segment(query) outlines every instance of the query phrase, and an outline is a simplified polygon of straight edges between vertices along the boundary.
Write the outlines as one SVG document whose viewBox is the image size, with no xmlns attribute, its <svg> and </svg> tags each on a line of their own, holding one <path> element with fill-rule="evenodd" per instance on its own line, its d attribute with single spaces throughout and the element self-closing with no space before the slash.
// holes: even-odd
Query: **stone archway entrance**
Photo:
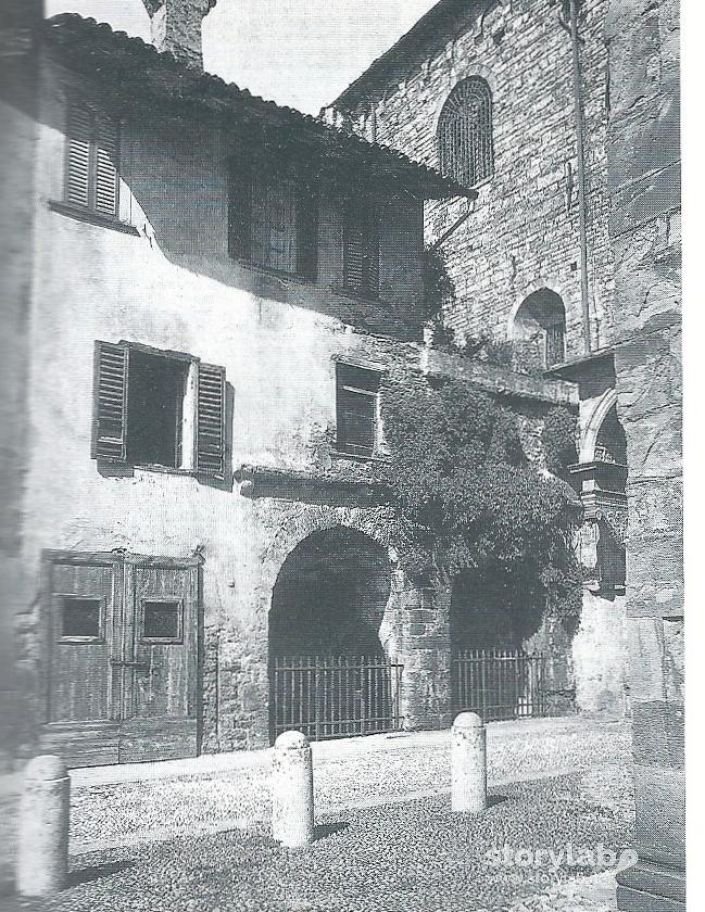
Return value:
<svg viewBox="0 0 705 912">
<path fill-rule="evenodd" d="M 290 553 L 280 570 L 273 591 L 269 622 L 270 682 L 270 736 L 274 739 L 282 730 L 299 729 L 312 739 L 342 737 L 390 730 L 398 726 L 398 683 L 401 669 L 387 660 L 379 636 L 390 594 L 391 573 L 386 549 L 363 533 L 347 527 L 339 526 L 311 534 Z"/>
</svg>

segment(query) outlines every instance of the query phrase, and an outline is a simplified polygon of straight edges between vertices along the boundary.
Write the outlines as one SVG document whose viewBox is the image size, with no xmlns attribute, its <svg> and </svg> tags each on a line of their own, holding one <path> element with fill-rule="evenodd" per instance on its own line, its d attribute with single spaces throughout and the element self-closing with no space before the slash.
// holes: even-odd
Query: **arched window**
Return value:
<svg viewBox="0 0 705 912">
<path fill-rule="evenodd" d="M 522 346 L 522 360 L 537 367 L 548 369 L 564 362 L 566 357 L 565 331 L 566 323 L 565 307 L 560 296 L 549 289 L 543 288 L 532 293 L 524 300 L 516 314 L 512 332 L 514 341 Z"/>
<path fill-rule="evenodd" d="M 493 174 L 492 100 L 489 86 L 483 78 L 473 76 L 458 83 L 443 106 L 438 129 L 438 141 L 440 168 L 443 174 L 454 179 L 464 186 L 471 187 Z"/>
</svg>

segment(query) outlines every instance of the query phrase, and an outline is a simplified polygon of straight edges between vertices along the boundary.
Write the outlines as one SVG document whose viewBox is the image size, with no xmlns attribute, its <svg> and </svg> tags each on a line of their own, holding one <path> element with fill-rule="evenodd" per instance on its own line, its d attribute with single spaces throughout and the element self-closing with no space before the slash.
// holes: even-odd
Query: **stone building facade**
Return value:
<svg viewBox="0 0 705 912">
<path fill-rule="evenodd" d="M 684 628 L 682 526 L 682 463 L 681 282 L 679 96 L 679 4 L 673 0 L 651 3 L 631 1 L 609 3 L 607 22 L 613 102 L 608 134 L 608 158 L 612 210 L 610 228 L 616 264 L 615 279 L 620 319 L 615 331 L 615 366 L 619 416 L 626 433 L 629 469 L 628 500 L 627 596 L 633 723 L 637 866 L 619 875 L 619 907 L 625 910 L 685 910 L 684 654 Z"/>
<path fill-rule="evenodd" d="M 514 367 L 536 373 L 548 369 L 578 385 L 580 405 L 579 459 L 572 478 L 586 511 L 579 543 L 586 576 L 582 621 L 573 645 L 578 705 L 583 711 L 621 715 L 629 710 L 625 599 L 626 451 L 617 413 L 613 354 L 615 308 L 613 250 L 610 238 L 607 133 L 612 91 L 608 61 L 605 0 L 581 0 L 575 3 L 552 0 L 442 0 L 321 114 L 330 122 L 385 143 L 419 161 L 455 173 L 452 157 L 463 154 L 480 167 L 469 179 L 478 195 L 473 201 L 439 200 L 426 206 L 426 243 L 438 252 L 454 291 L 446 294 L 442 319 L 460 344 L 485 337 L 500 345 L 509 341 Z M 485 110 L 473 94 L 465 109 L 466 127 L 451 115 L 466 87 L 486 92 Z"/>
<path fill-rule="evenodd" d="M 18 183 L 25 194 L 12 213 L 18 248 L 26 252 L 3 277 L 10 308 L 8 370 L 14 445 L 3 462 L 15 492 L 4 549 L 7 642 L 18 643 L 5 686 L 17 709 L 10 739 L 23 754 L 37 749 L 60 752 L 74 765 L 163 758 L 268 745 L 272 731 L 272 657 L 294 647 L 280 612 L 315 612 L 322 561 L 363 582 L 346 590 L 346 606 L 361 617 L 356 631 L 334 630 L 329 649 L 376 648 L 400 670 L 397 694 L 401 723 L 409 729 L 449 724 L 450 590 L 439 582 L 420 588 L 405 571 L 390 532 L 390 510 L 370 481 L 370 466 L 385 455 L 379 400 L 390 390 L 443 375 L 472 383 L 513 401 L 528 455 L 541 468 L 540 433 L 544 414 L 557 404 L 578 408 L 573 384 L 524 376 L 437 352 L 423 341 L 423 200 L 474 194 L 434 171 L 200 73 L 198 34 L 175 59 L 168 44 L 199 23 L 208 6 L 170 0 L 148 6 L 158 20 L 155 40 L 165 53 L 82 17 L 65 15 L 43 22 L 40 5 L 19 4 L 17 26 L 7 35 L 2 113 L 14 136 L 16 160 L 28 163 Z M 353 204 L 364 193 L 380 213 L 372 239 Z M 157 15 L 165 5 L 176 13 L 171 32 Z M 378 643 L 365 639 L 373 623 Z"/>
</svg>

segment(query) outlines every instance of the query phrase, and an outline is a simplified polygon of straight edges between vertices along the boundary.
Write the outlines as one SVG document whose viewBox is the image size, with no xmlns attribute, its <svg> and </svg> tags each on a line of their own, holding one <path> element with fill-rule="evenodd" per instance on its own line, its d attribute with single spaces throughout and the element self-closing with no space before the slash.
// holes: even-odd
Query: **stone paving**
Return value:
<svg viewBox="0 0 705 912">
<path fill-rule="evenodd" d="M 158 843 L 176 838 L 169 846 L 203 845 L 218 833 L 230 831 L 228 839 L 268 839 L 266 823 L 270 813 L 268 777 L 272 751 L 260 751 L 171 762 L 72 771 L 72 827 L 71 850 L 74 864 L 84 868 L 94 856 L 85 853 L 98 851 L 113 864 L 116 851 L 159 851 Z M 559 789 L 558 798 L 566 802 L 564 810 L 582 803 L 624 827 L 631 826 L 631 784 L 626 771 L 630 745 L 629 727 L 621 723 L 601 723 L 572 717 L 517 723 L 499 723 L 488 726 L 489 783 L 496 787 L 549 777 L 558 784 L 569 778 L 577 804 Z M 317 822 L 343 819 L 339 816 L 353 813 L 392 814 L 395 808 L 412 807 L 407 802 L 447 801 L 444 795 L 449 789 L 449 732 L 435 732 L 353 739 L 343 742 L 325 742 L 313 745 L 315 774 Z M 551 900 L 560 912 L 606 912 L 604 900 L 581 899 L 584 905 L 574 905 L 578 898 L 557 893 Z M 542 912 L 555 906 L 528 905 L 529 912 Z M 6 808 L 12 811 L 12 798 L 6 798 Z M 534 903 L 545 889 L 530 898 Z M 158 912 L 173 912 L 169 906 Z"/>
</svg>

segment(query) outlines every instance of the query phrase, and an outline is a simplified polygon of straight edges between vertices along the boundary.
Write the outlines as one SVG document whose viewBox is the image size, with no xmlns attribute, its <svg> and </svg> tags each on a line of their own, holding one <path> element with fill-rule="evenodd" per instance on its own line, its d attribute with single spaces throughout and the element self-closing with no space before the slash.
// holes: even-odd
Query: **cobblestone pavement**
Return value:
<svg viewBox="0 0 705 912">
<path fill-rule="evenodd" d="M 596 868 L 584 854 L 601 845 L 617 854 L 631 843 L 631 825 L 615 812 L 582 798 L 580 773 L 493 788 L 489 810 L 477 817 L 450 813 L 447 795 L 319 815 L 316 841 L 308 850 L 288 851 L 275 844 L 264 825 L 249 830 L 184 838 L 167 843 L 143 844 L 73 857 L 70 886 L 48 902 L 15 901 L 13 909 L 29 912 L 241 912 L 363 912 L 587 912 L 608 912 L 611 906 L 576 881 L 576 877 L 594 875 Z"/>
<path fill-rule="evenodd" d="M 251 829 L 268 821 L 270 810 L 268 779 L 272 752 L 260 751 L 165 763 L 72 771 L 72 855 L 222 831 Z M 630 736 L 627 724 L 601 723 L 571 717 L 515 723 L 499 723 L 488 726 L 489 783 L 494 785 L 577 771 L 576 787 L 580 798 L 627 821 L 631 812 L 631 784 L 627 770 Z M 359 807 L 372 807 L 410 798 L 443 794 L 449 789 L 449 732 L 433 732 L 408 735 L 379 736 L 313 745 L 317 815 Z M 6 795 L 0 811 L 0 829 L 5 831 L 4 845 L 13 849 L 13 796 Z M 5 853 L 4 875 L 0 865 L 0 895 L 11 874 L 11 851 Z"/>
</svg>

